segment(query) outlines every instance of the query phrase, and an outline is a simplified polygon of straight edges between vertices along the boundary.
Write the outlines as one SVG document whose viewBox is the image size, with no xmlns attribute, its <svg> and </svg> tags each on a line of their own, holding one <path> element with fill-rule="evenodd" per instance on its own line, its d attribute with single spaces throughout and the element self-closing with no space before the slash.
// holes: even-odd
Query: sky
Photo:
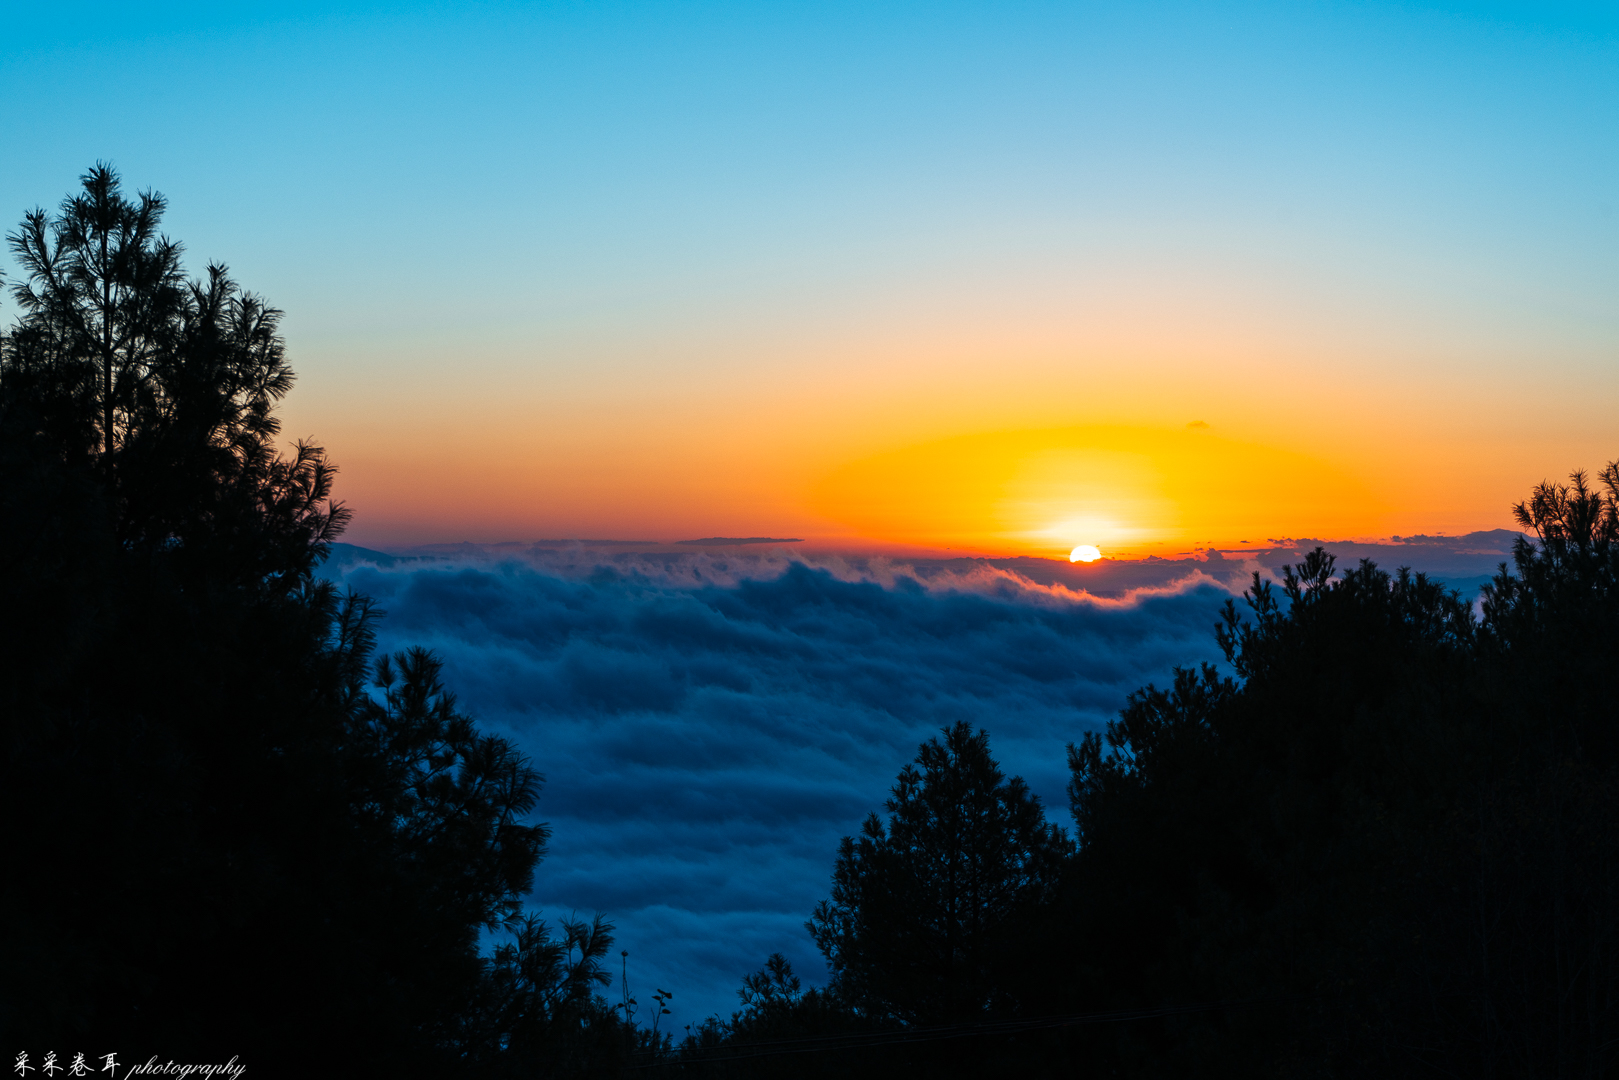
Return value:
<svg viewBox="0 0 1619 1080">
<path fill-rule="evenodd" d="M 602 4 L 6 5 L 0 215 L 58 202 L 93 161 L 112 161 L 131 188 L 163 191 L 194 271 L 215 259 L 280 308 L 298 385 L 283 407 L 286 434 L 319 440 L 342 466 L 339 493 L 357 513 L 348 539 L 374 547 L 566 537 L 800 536 L 837 546 L 1056 556 L 1083 542 L 1121 556 L 1292 536 L 1372 537 L 1499 528 L 1531 484 L 1618 457 L 1610 423 L 1619 383 L 1619 16 L 1591 5 L 1426 3 Z"/>
</svg>

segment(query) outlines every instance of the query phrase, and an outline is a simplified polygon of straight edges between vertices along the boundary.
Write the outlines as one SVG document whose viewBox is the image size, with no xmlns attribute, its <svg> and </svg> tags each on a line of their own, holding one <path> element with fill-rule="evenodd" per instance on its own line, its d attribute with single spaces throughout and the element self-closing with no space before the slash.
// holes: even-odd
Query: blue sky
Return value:
<svg viewBox="0 0 1619 1080">
<path fill-rule="evenodd" d="M 1257 232 L 1247 246 L 1260 250 L 1381 240 L 1398 250 L 1434 238 L 1465 262 L 1470 248 L 1511 249 L 1575 294 L 1590 210 L 1615 214 L 1605 183 L 1615 164 L 1615 19 L 1534 5 L 1512 10 L 1416 5 L 1019 5 L 1014 13 L 980 6 L 576 4 L 239 9 L 204 7 L 18 9 L 3 81 L 13 130 L 2 196 L 19 207 L 51 199 L 97 156 L 172 196 L 172 224 L 199 257 L 227 257 L 311 325 L 337 332 L 376 312 L 416 330 L 447 325 L 488 334 L 538 317 L 562 324 L 596 302 L 628 316 L 680 299 L 665 279 L 678 269 L 692 294 L 745 292 L 760 272 L 843 291 L 850 275 L 895 259 L 926 264 L 929 246 L 981 252 L 1009 247 L 1038 260 L 1041 244 L 1116 236 L 1226 251 L 1227 231 Z"/>
<path fill-rule="evenodd" d="M 1388 510 L 1366 510 L 1365 534 L 1490 527 L 1526 484 L 1609 456 L 1619 273 L 1619 20 L 1596 7 L 1385 4 L 606 4 L 11 8 L 0 85 L 8 114 L 0 209 L 54 203 L 97 158 L 171 197 L 170 227 L 197 261 L 217 257 L 282 308 L 301 388 L 286 405 L 289 432 L 320 435 L 342 463 L 360 542 L 648 533 L 826 531 L 801 496 L 818 477 L 862 455 L 966 433 L 1086 423 L 1211 424 L 1228 435 L 1351 469 Z M 1253 527 L 1298 535 L 1315 523 L 1285 520 Z M 1301 397 L 1319 403 L 1307 418 L 1281 404 Z M 463 492 L 467 473 L 489 476 L 476 498 Z"/>
</svg>

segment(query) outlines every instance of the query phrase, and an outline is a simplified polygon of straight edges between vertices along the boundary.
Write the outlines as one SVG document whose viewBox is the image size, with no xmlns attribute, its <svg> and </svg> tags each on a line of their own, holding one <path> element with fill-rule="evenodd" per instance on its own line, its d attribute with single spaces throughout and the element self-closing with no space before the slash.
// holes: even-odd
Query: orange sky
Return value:
<svg viewBox="0 0 1619 1080">
<path fill-rule="evenodd" d="M 288 431 L 323 432 L 342 469 L 339 491 L 359 512 L 350 540 L 369 545 L 575 537 L 671 540 L 713 535 L 799 536 L 853 544 L 900 544 L 986 553 L 1060 556 L 1082 542 L 1125 556 L 1282 537 L 1365 538 L 1422 532 L 1456 533 L 1510 525 L 1509 506 L 1538 480 L 1607 461 L 1609 430 L 1602 397 L 1514 388 L 1522 376 L 1509 365 L 1474 371 L 1471 386 L 1400 357 L 1360 363 L 1317 355 L 1305 363 L 1239 361 L 1204 343 L 1116 362 L 1064 360 L 1057 349 L 934 346 L 875 355 L 819 342 L 829 360 L 805 356 L 817 343 L 776 352 L 751 378 L 741 366 L 605 363 L 573 385 L 498 359 L 424 394 L 417 388 L 376 395 L 316 367 L 288 404 Z M 1359 366 L 1359 382 L 1338 377 Z"/>
<path fill-rule="evenodd" d="M 1169 4 L 397 5 L 336 15 L 214 8 L 221 23 L 154 16 L 64 22 L 48 9 L 4 74 L 15 116 L 39 120 L 0 169 L 0 203 L 14 216 L 66 193 L 88 161 L 114 160 L 131 189 L 160 189 L 193 271 L 214 258 L 280 308 L 298 385 L 283 409 L 287 436 L 315 436 L 333 452 L 359 544 L 768 534 L 1054 556 L 1087 542 L 1116 555 L 1285 536 L 1339 539 L 1500 528 L 1532 484 L 1619 457 L 1619 20 L 1544 4 L 1194 4 Z M 138 114 L 99 108 L 109 96 L 152 103 Z"/>
</svg>

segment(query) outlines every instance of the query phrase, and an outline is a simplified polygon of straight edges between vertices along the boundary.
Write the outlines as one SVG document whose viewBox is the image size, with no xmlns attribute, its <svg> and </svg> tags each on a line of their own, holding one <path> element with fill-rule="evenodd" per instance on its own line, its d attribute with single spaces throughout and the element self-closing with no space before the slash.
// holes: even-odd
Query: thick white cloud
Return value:
<svg viewBox="0 0 1619 1080">
<path fill-rule="evenodd" d="M 654 987 L 673 990 L 680 1023 L 733 1009 L 739 980 L 773 951 L 784 951 L 803 975 L 819 982 L 825 968 L 801 924 L 827 889 L 837 843 L 882 803 L 897 773 L 924 740 L 958 719 L 986 728 L 1005 771 L 1026 777 L 1054 820 L 1066 824 L 1064 745 L 1112 718 L 1130 692 L 1180 666 L 1216 656 L 1212 630 L 1220 605 L 1256 562 L 1122 564 L 1110 597 L 1076 593 L 1055 577 L 1041 585 L 1007 564 L 794 558 L 774 553 L 634 551 L 575 548 L 476 549 L 451 557 L 399 562 L 345 548 L 328 567 L 332 578 L 381 601 L 380 647 L 428 646 L 445 659 L 447 682 L 487 728 L 510 736 L 548 778 L 537 817 L 555 829 L 531 899 L 549 915 L 604 911 L 617 923 L 620 946 L 630 951 L 630 983 L 644 1003 Z"/>
</svg>

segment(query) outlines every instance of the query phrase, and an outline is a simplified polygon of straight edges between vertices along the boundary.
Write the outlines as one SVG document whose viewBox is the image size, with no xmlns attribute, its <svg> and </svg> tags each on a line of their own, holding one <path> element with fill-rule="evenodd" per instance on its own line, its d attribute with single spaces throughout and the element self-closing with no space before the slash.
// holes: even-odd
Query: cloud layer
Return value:
<svg viewBox="0 0 1619 1080">
<path fill-rule="evenodd" d="M 343 548 L 327 567 L 332 578 L 381 601 L 381 647 L 428 646 L 444 657 L 448 682 L 485 726 L 513 738 L 547 778 L 538 816 L 555 829 L 531 899 L 549 915 L 604 911 L 616 922 L 633 990 L 646 1002 L 654 986 L 674 991 L 679 1023 L 733 1010 L 739 979 L 775 950 L 786 953 L 801 974 L 820 982 L 825 971 L 802 923 L 828 889 L 837 842 L 880 804 L 919 743 L 959 719 L 984 727 L 1006 772 L 1023 775 L 1044 799 L 1050 819 L 1066 824 L 1064 745 L 1111 719 L 1132 690 L 1216 653 L 1211 632 L 1221 602 L 1262 563 L 1252 560 L 1072 567 L 1035 560 L 899 562 L 794 552 L 512 545 L 401 559 Z"/>
<path fill-rule="evenodd" d="M 655 986 L 675 991 L 681 1023 L 734 1008 L 739 979 L 774 951 L 785 951 L 800 972 L 819 982 L 825 968 L 801 924 L 827 891 L 837 842 L 875 809 L 921 741 L 959 719 L 987 728 L 1003 767 L 1028 779 L 1054 820 L 1065 821 L 1063 745 L 1105 722 L 1138 685 L 1213 651 L 1210 630 L 1225 591 L 1205 576 L 1115 599 L 1091 599 L 990 567 L 932 571 L 925 582 L 903 565 L 810 565 L 781 557 L 574 551 L 394 562 L 347 557 L 329 568 L 335 580 L 376 597 L 388 613 L 380 628 L 383 649 L 423 644 L 444 657 L 448 682 L 485 726 L 513 737 L 547 777 L 539 815 L 555 828 L 550 853 L 538 872 L 532 901 L 549 914 L 606 911 L 630 954 L 630 984 L 644 1002 Z"/>
</svg>

